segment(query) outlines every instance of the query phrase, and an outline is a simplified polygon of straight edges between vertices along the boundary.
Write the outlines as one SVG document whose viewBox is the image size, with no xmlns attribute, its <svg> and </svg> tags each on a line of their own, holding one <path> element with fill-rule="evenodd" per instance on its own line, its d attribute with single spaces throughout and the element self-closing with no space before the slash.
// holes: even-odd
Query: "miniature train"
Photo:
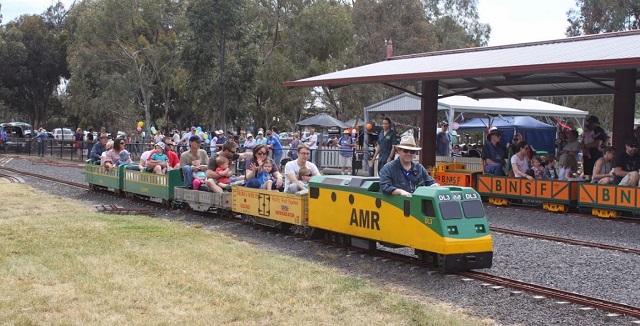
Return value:
<svg viewBox="0 0 640 326">
<path fill-rule="evenodd" d="M 493 255 L 492 238 L 480 195 L 473 188 L 453 186 L 433 187 L 419 187 L 412 197 L 386 195 L 379 193 L 379 178 L 351 176 L 316 176 L 311 179 L 308 194 L 299 195 L 234 186 L 231 192 L 215 193 L 184 189 L 180 170 L 171 170 L 165 175 L 127 170 L 123 166 L 107 172 L 102 166 L 87 164 L 84 170 L 86 180 L 92 189 L 107 189 L 129 197 L 136 196 L 173 206 L 181 202 L 194 210 L 240 217 L 251 223 L 286 229 L 307 237 L 321 237 L 337 239 L 342 243 L 373 251 L 379 243 L 388 247 L 411 247 L 417 258 L 443 272 L 453 272 L 487 268 L 491 267 Z"/>
<path fill-rule="evenodd" d="M 491 204 L 498 205 L 522 204 L 539 206 L 546 210 L 554 212 L 567 212 L 572 209 L 604 218 L 613 218 L 624 215 L 635 216 L 640 214 L 640 191 L 635 187 L 593 184 L 587 181 L 531 180 L 520 178 L 500 176 L 486 175 L 479 171 L 466 171 L 466 163 L 440 163 L 437 168 L 430 171 L 436 180 L 442 185 L 454 185 L 473 188 L 486 200 Z"/>
</svg>

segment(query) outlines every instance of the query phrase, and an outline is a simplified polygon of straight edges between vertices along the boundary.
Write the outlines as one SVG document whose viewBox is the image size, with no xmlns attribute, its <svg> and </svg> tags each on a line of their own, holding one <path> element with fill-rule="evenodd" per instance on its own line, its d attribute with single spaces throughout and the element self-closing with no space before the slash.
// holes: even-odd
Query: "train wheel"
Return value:
<svg viewBox="0 0 640 326">
<path fill-rule="evenodd" d="M 438 254 L 421 250 L 415 249 L 415 253 L 418 257 L 418 259 L 424 263 L 427 267 L 434 268 L 438 268 Z"/>
</svg>

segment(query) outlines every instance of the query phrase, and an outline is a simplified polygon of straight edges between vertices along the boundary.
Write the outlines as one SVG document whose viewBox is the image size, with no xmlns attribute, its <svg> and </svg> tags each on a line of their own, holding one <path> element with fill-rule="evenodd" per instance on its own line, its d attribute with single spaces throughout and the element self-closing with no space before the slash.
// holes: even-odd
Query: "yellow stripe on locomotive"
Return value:
<svg viewBox="0 0 640 326">
<path fill-rule="evenodd" d="M 422 251 L 444 255 L 465 255 L 471 253 L 480 258 L 477 262 L 467 262 L 466 269 L 491 267 L 492 251 L 492 241 L 481 198 L 472 188 L 454 187 L 419 187 L 411 197 L 385 195 L 380 193 L 378 178 L 367 178 L 343 176 L 321 176 L 312 178 L 309 194 L 309 226 L 394 245 L 409 247 Z"/>
</svg>

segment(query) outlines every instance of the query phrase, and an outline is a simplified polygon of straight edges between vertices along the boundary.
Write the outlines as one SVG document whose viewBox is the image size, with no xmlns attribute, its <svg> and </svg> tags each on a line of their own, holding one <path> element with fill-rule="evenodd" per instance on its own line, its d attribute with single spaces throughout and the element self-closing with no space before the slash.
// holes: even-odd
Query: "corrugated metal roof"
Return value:
<svg viewBox="0 0 640 326">
<path fill-rule="evenodd" d="M 442 98 L 438 100 L 438 110 L 444 110 L 453 109 L 457 112 L 489 114 L 492 115 L 515 115 L 563 117 L 582 119 L 587 116 L 589 112 L 546 102 L 530 99 L 523 99 L 519 101 L 511 98 L 499 98 L 475 100 L 465 96 L 451 96 L 453 97 Z M 370 113 L 419 113 L 421 108 L 421 99 L 414 95 L 404 93 L 366 107 L 364 109 Z"/>
<path fill-rule="evenodd" d="M 615 69 L 637 69 L 640 65 L 640 31 L 623 32 L 584 36 L 551 41 L 528 43 L 505 46 L 463 49 L 396 57 L 390 60 L 290 82 L 282 84 L 288 87 L 311 86 L 323 86 L 334 87 L 360 83 L 377 83 L 428 80 L 439 80 L 440 86 L 455 92 L 480 88 L 464 95 L 476 98 L 505 97 L 495 90 L 495 86 L 517 97 L 529 97 L 543 95 L 613 94 Z"/>
</svg>

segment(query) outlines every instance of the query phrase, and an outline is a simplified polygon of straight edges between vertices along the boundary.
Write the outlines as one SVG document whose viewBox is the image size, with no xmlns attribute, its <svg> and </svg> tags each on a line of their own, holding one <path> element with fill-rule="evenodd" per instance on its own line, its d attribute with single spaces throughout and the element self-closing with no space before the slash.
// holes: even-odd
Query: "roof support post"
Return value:
<svg viewBox="0 0 640 326">
<path fill-rule="evenodd" d="M 615 87 L 616 91 L 614 96 L 613 125 L 613 130 L 616 130 L 613 134 L 612 144 L 616 148 L 618 152 L 625 150 L 625 137 L 629 137 L 633 135 L 635 110 L 636 69 L 621 69 L 615 71 Z"/>
<path fill-rule="evenodd" d="M 425 166 L 431 166 L 435 167 L 435 155 L 436 151 L 435 132 L 437 125 L 438 95 L 439 80 L 423 80 L 421 88 L 422 97 L 421 101 L 420 128 L 420 140 L 422 149 L 420 153 L 419 161 Z"/>
</svg>

